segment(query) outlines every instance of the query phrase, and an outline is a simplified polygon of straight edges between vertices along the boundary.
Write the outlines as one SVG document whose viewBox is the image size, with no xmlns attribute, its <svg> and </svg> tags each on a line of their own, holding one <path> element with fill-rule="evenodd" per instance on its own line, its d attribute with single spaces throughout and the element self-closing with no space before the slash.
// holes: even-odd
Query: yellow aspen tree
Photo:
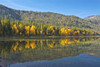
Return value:
<svg viewBox="0 0 100 67">
<path fill-rule="evenodd" d="M 68 33 L 70 36 L 71 32 L 71 29 L 68 29 Z"/>
<path fill-rule="evenodd" d="M 53 26 L 50 26 L 50 30 L 53 30 Z"/>
<path fill-rule="evenodd" d="M 65 28 L 64 27 L 60 29 L 59 34 L 61 35 L 65 35 Z"/>
<path fill-rule="evenodd" d="M 37 29 L 37 35 L 39 35 L 39 31 Z"/>
<path fill-rule="evenodd" d="M 77 31 L 74 31 L 74 35 L 78 34 L 77 33 Z"/>
<path fill-rule="evenodd" d="M 68 31 L 66 29 L 65 31 L 65 35 L 68 35 Z"/>
<path fill-rule="evenodd" d="M 22 35 L 22 32 L 20 32 L 20 35 Z"/>
<path fill-rule="evenodd" d="M 42 25 L 41 23 L 41 27 L 40 34 L 42 35 L 43 34 L 43 30 Z"/>
<path fill-rule="evenodd" d="M 55 34 L 55 30 L 52 30 L 52 34 Z"/>
<path fill-rule="evenodd" d="M 85 32 L 82 32 L 82 34 L 85 34 Z"/>
<path fill-rule="evenodd" d="M 14 24 L 12 28 L 12 30 L 14 30 L 18 35 L 19 31 L 16 24 Z"/>
<path fill-rule="evenodd" d="M 41 36 L 43 34 L 43 30 L 41 30 L 40 32 Z"/>
<path fill-rule="evenodd" d="M 34 35 L 35 35 L 36 31 L 35 33 L 36 28 L 33 24 L 30 29 L 30 33 Z"/>
<path fill-rule="evenodd" d="M 25 26 L 26 34 L 29 35 L 30 33 L 30 26 Z"/>
<path fill-rule="evenodd" d="M 55 31 L 53 26 L 50 26 L 49 31 L 51 31 L 51 34 L 55 34 Z"/>
<path fill-rule="evenodd" d="M 22 24 L 19 24 L 19 29 L 22 30 L 23 28 Z"/>
</svg>

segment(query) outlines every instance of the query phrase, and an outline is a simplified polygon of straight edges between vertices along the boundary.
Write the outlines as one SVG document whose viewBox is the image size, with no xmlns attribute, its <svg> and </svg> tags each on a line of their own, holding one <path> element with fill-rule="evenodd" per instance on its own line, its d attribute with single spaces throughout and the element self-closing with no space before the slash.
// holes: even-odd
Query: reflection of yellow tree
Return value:
<svg viewBox="0 0 100 67">
<path fill-rule="evenodd" d="M 46 40 L 46 44 L 48 45 L 48 40 Z"/>
<path fill-rule="evenodd" d="M 74 39 L 75 42 L 80 42 L 80 39 Z"/>
<path fill-rule="evenodd" d="M 26 48 L 30 48 L 29 41 L 27 41 L 25 47 Z"/>
<path fill-rule="evenodd" d="M 30 45 L 32 49 L 36 48 L 36 46 L 35 41 L 34 41 L 30 43 Z"/>
<path fill-rule="evenodd" d="M 19 50 L 21 51 L 22 50 L 22 46 L 19 46 Z"/>
<path fill-rule="evenodd" d="M 83 40 L 84 41 L 85 41 L 84 37 Z"/>
<path fill-rule="evenodd" d="M 31 42 L 27 41 L 25 47 L 26 48 L 30 48 L 31 46 L 32 49 L 36 48 L 36 46 L 35 41 Z"/>
<path fill-rule="evenodd" d="M 40 43 L 43 44 L 43 41 L 41 39 Z"/>
<path fill-rule="evenodd" d="M 69 46 L 71 43 L 71 41 L 68 41 Z"/>
<path fill-rule="evenodd" d="M 19 44 L 17 41 L 14 47 L 13 45 L 13 50 L 16 51 Z"/>
<path fill-rule="evenodd" d="M 62 46 L 66 46 L 64 45 L 69 44 L 70 46 L 71 42 L 70 39 L 60 39 L 59 42 Z"/>
<path fill-rule="evenodd" d="M 52 49 L 55 43 L 55 41 L 53 41 L 50 45 L 50 46 Z"/>
<path fill-rule="evenodd" d="M 66 42 L 65 44 L 65 39 L 60 39 L 59 42 L 62 46 L 65 46 Z"/>
<path fill-rule="evenodd" d="M 68 42 L 68 39 L 65 39 L 65 44 L 69 43 Z"/>
</svg>

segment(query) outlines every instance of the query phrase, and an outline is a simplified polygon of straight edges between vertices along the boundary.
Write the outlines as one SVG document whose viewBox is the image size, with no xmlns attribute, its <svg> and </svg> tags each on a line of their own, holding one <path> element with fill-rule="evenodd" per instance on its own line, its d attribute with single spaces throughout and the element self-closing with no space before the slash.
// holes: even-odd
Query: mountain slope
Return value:
<svg viewBox="0 0 100 67">
<path fill-rule="evenodd" d="M 99 26 L 100 28 L 100 15 L 94 15 L 96 16 L 91 16 L 84 19 L 86 20 L 92 24 L 93 26 L 94 24 L 94 28 L 98 28 L 96 29 L 100 30 Z"/>
<path fill-rule="evenodd" d="M 95 29 L 99 29 L 96 27 L 99 27 L 95 25 L 87 20 L 85 20 L 75 16 L 69 16 L 55 13 L 49 12 L 40 12 L 26 11 L 16 10 L 6 7 L 2 5 L 0 5 L 0 20 L 2 17 L 6 17 L 5 16 L 12 21 L 13 20 L 17 20 L 21 21 L 25 23 L 25 22 L 28 23 L 26 22 L 39 23 L 45 23 L 54 25 L 59 26 L 64 26 L 73 27 L 86 28 Z"/>
<path fill-rule="evenodd" d="M 4 17 L 5 16 L 9 19 L 14 19 L 15 20 L 20 19 L 20 15 L 17 14 L 15 10 L 9 8 L 2 5 L 0 5 L 0 18 Z"/>
<path fill-rule="evenodd" d="M 100 15 L 94 15 L 96 16 L 92 16 L 85 18 L 87 20 L 94 24 L 100 24 Z"/>
</svg>

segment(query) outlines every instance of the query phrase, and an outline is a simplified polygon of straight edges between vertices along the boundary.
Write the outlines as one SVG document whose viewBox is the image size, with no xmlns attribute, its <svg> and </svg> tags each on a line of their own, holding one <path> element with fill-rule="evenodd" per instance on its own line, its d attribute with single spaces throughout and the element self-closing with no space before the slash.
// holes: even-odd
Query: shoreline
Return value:
<svg viewBox="0 0 100 67">
<path fill-rule="evenodd" d="M 7 40 L 19 40 L 32 39 L 53 39 L 66 38 L 92 38 L 92 37 L 96 38 L 100 38 L 100 36 L 31 36 L 29 37 L 0 37 L 0 41 Z"/>
</svg>

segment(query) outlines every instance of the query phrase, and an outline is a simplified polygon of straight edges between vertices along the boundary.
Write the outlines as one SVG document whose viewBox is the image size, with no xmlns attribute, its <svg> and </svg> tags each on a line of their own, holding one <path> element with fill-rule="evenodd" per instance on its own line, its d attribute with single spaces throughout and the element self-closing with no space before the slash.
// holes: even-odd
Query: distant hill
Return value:
<svg viewBox="0 0 100 67">
<path fill-rule="evenodd" d="M 100 31 L 100 15 L 93 15 L 95 16 L 90 16 L 84 19 L 96 26 L 96 29 L 97 27 Z"/>
<path fill-rule="evenodd" d="M 98 27 L 98 23 L 94 22 L 91 22 L 90 19 L 86 18 L 85 19 L 85 20 L 81 18 L 74 16 L 63 15 L 61 14 L 49 12 L 41 12 L 27 11 L 18 10 L 12 9 L 2 5 L 0 5 L 0 20 L 2 17 L 6 17 L 5 16 L 12 21 L 13 20 L 17 20 L 21 21 L 25 23 L 29 22 L 36 23 L 44 23 L 51 24 L 57 26 L 62 26 L 75 27 L 84 28 L 97 29 L 98 31 L 99 25 Z"/>
<path fill-rule="evenodd" d="M 92 16 L 85 18 L 87 20 L 94 24 L 100 24 L 100 15 L 94 15 L 96 16 Z"/>
</svg>

